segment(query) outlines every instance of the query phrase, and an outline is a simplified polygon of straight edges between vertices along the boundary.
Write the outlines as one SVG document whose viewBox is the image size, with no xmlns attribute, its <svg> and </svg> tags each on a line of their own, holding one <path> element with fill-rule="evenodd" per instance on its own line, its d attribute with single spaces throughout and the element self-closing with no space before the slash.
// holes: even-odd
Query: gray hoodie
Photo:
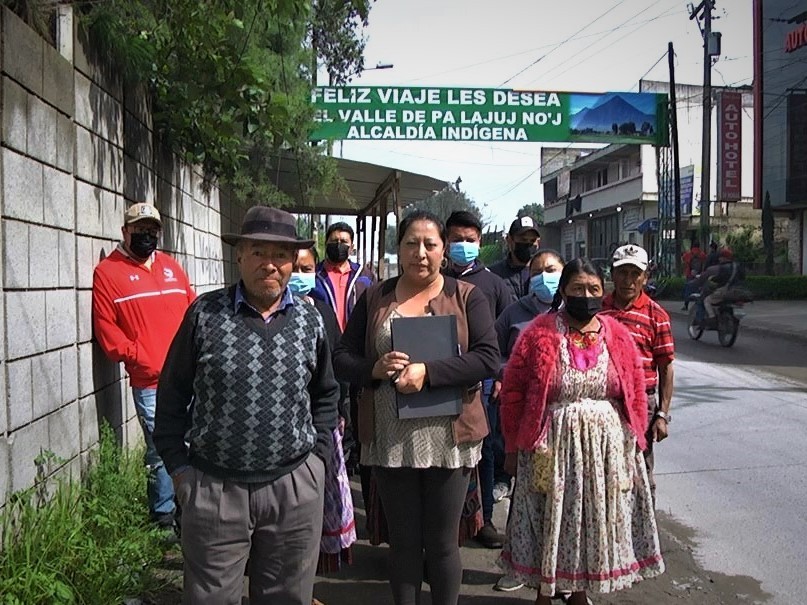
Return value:
<svg viewBox="0 0 807 605">
<path fill-rule="evenodd" d="M 535 294 L 531 293 L 522 297 L 515 302 L 506 307 L 496 321 L 495 324 L 502 361 L 502 370 L 506 363 L 518 337 L 522 330 L 526 328 L 535 317 L 550 310 L 552 304 L 541 302 Z"/>
</svg>

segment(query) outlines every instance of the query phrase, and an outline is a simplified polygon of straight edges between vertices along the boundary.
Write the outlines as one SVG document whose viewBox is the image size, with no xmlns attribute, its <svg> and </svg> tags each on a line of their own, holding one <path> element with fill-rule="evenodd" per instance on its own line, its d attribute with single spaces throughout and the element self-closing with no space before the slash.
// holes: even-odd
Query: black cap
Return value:
<svg viewBox="0 0 807 605">
<path fill-rule="evenodd" d="M 536 226 L 536 222 L 531 217 L 525 216 L 524 217 L 518 218 L 511 223 L 509 230 L 509 235 L 512 237 L 520 235 L 528 231 L 535 231 L 536 236 L 540 237 L 540 233 Z"/>
</svg>

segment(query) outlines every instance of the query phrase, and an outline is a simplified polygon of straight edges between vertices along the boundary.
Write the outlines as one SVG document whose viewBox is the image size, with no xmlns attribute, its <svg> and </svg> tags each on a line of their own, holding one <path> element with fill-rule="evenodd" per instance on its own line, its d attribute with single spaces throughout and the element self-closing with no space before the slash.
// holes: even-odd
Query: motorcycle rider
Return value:
<svg viewBox="0 0 807 605">
<path fill-rule="evenodd" d="M 702 300 L 707 317 L 705 323 L 707 327 L 716 327 L 716 308 L 725 299 L 729 290 L 745 279 L 745 272 L 741 264 L 733 258 L 732 250 L 724 246 L 718 253 L 718 264 L 709 267 L 699 276 L 696 283 L 701 289 Z"/>
</svg>

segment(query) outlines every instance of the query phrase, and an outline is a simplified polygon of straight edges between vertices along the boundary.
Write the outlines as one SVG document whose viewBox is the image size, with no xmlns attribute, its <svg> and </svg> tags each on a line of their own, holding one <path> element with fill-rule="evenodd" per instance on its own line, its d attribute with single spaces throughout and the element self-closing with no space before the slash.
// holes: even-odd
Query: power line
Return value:
<svg viewBox="0 0 807 605">
<path fill-rule="evenodd" d="M 416 83 L 434 77 L 466 70 L 511 58 L 520 56 L 554 46 L 562 42 L 553 42 L 547 44 L 510 54 L 492 58 L 466 65 L 455 67 L 449 69 L 406 81 L 408 83 Z M 572 38 L 570 41 L 578 41 L 608 33 L 618 31 L 622 27 L 615 27 Z M 659 18 L 657 17 L 637 23 L 643 25 L 654 21 Z"/>
<path fill-rule="evenodd" d="M 633 30 L 623 37 L 623 40 L 633 34 L 644 26 L 644 24 L 631 23 L 636 17 L 659 4 L 663 0 L 657 0 L 654 3 L 648 6 L 637 14 L 632 16 L 620 24 L 617 30 L 625 28 L 633 28 Z M 571 56 L 562 62 L 550 68 L 539 76 L 527 84 L 531 85 L 539 80 L 548 76 L 571 61 L 579 57 L 579 53 Z M 598 53 L 599 49 L 594 51 L 565 69 L 568 71 L 586 61 Z M 671 12 L 674 8 L 667 8 L 661 13 L 649 21 L 654 21 L 677 13 Z M 615 32 L 610 32 L 587 46 L 585 50 L 591 50 L 595 46 L 613 34 Z"/>
<path fill-rule="evenodd" d="M 559 43 L 546 53 L 542 55 L 499 85 L 501 87 L 505 85 L 541 61 L 562 46 L 572 40 L 575 36 L 583 31 L 625 2 L 627 0 L 619 0 L 619 1 L 593 20 Z"/>
</svg>

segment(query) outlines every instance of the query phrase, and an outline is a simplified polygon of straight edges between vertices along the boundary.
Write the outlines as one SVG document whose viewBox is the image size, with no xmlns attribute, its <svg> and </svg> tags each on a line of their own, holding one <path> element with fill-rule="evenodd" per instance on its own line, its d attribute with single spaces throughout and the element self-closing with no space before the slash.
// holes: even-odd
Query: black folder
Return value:
<svg viewBox="0 0 807 605">
<path fill-rule="evenodd" d="M 435 361 L 460 355 L 457 332 L 456 317 L 452 315 L 444 316 L 394 317 L 391 321 L 392 349 L 409 355 L 411 363 Z M 462 410 L 462 389 L 458 387 L 448 387 L 432 388 L 425 386 L 420 392 L 408 394 L 403 394 L 396 391 L 398 414 L 400 419 L 458 415 Z"/>
</svg>

